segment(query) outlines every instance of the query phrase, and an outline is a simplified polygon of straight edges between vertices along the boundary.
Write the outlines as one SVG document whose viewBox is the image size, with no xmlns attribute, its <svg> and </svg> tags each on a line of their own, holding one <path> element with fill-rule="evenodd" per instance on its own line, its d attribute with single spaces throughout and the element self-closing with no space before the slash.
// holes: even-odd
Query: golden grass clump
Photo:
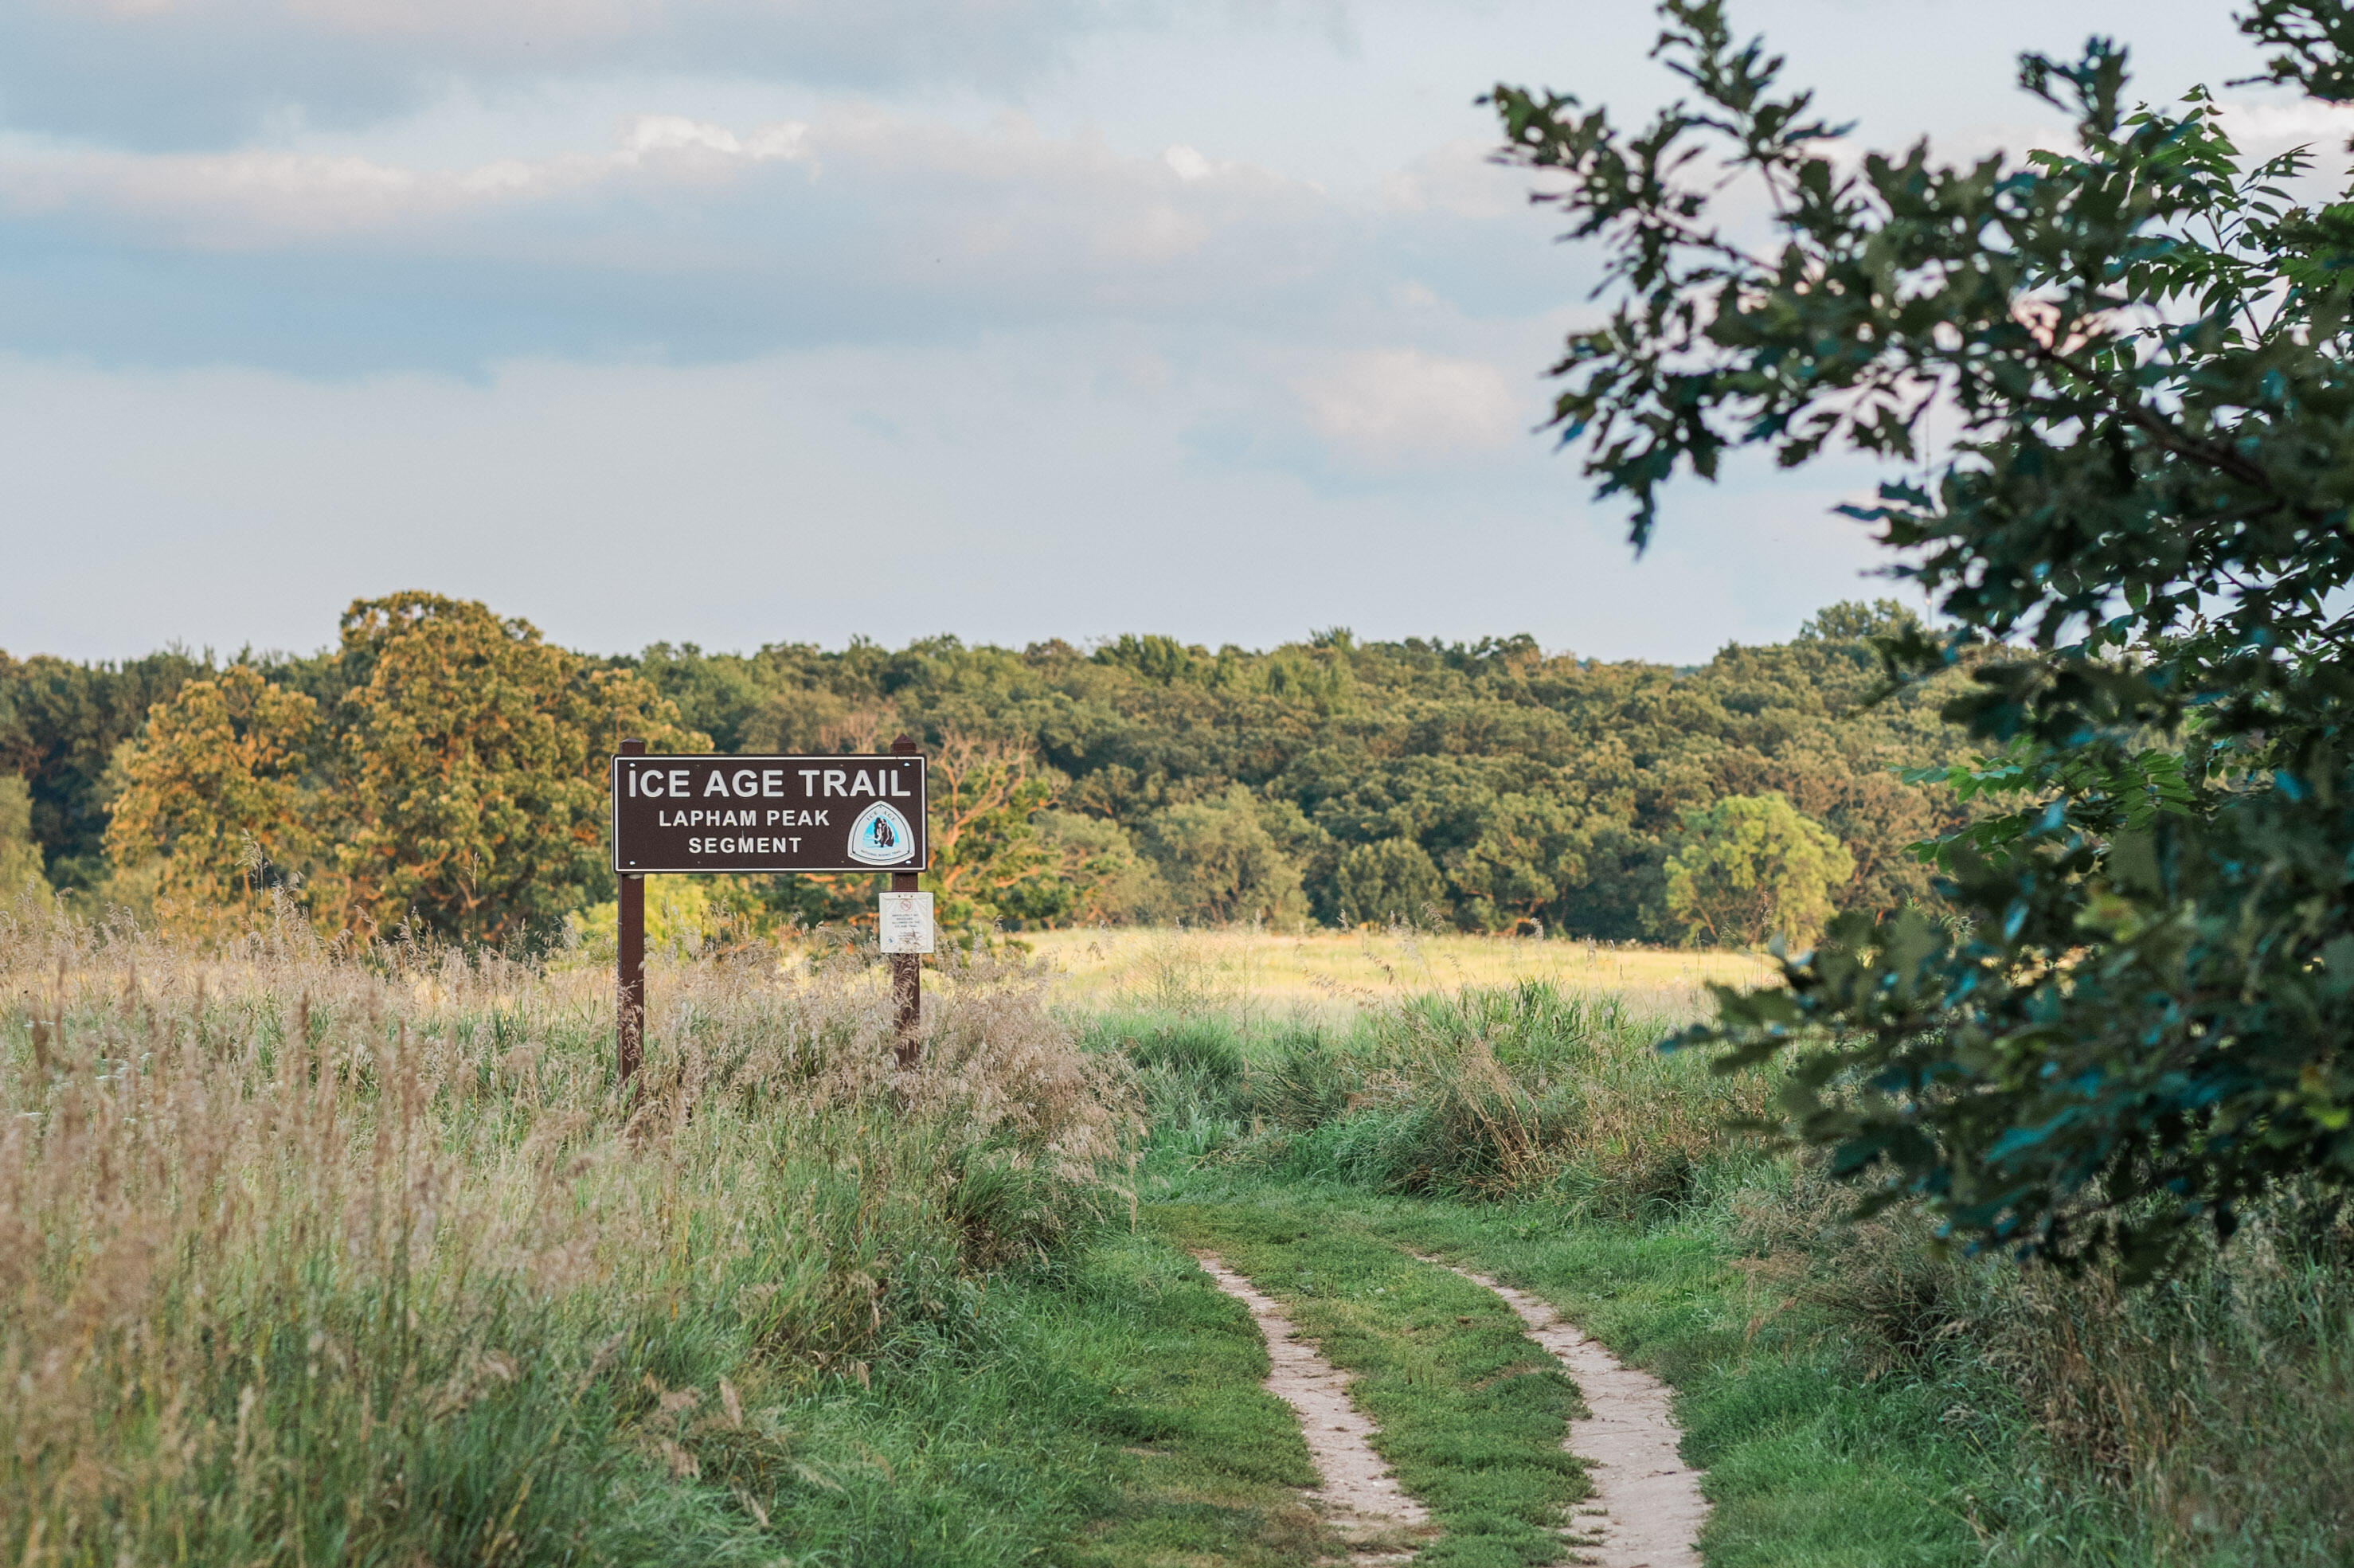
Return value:
<svg viewBox="0 0 2354 1568">
<path fill-rule="evenodd" d="M 1136 1130 L 1125 1063 L 1080 1052 L 1022 968 L 953 957 L 927 1015 L 927 1062 L 909 1075 L 892 1066 L 887 997 L 868 959 L 844 955 L 785 981 L 768 967 L 706 961 L 655 969 L 645 1074 L 626 1091 L 612 1080 L 610 977 L 476 952 L 325 948 L 291 921 L 212 958 L 29 905 L 0 918 L 0 1547 L 16 1562 L 498 1561 L 578 1555 L 634 1494 L 617 1464 L 691 1479 L 710 1468 L 790 1467 L 791 1438 L 763 1403 L 865 1368 L 908 1325 L 953 1318 L 977 1271 L 1051 1248 L 1097 1212 L 1105 1171 Z"/>
<path fill-rule="evenodd" d="M 1511 987 L 1476 987 L 1415 997 L 1370 1020 L 1368 1061 L 1377 1064 L 1359 1101 L 1363 1131 L 1352 1139 L 1359 1159 L 1377 1149 L 1395 1187 L 1498 1198 L 1553 1192 L 1589 1212 L 1630 1215 L 1684 1200 L 1700 1171 L 1742 1141 L 1735 1128 L 1760 1117 L 1771 1090 L 1764 1073 L 1715 1074 L 1700 1059 L 1658 1049 L 1668 1021 L 1629 1010 L 1619 997 L 1564 991 L 1547 981 L 1530 979 Z"/>
<path fill-rule="evenodd" d="M 1345 1035 L 1306 1019 L 1256 1031 L 1230 1013 L 1136 1011 L 1094 1018 L 1089 1032 L 1138 1064 L 1157 1111 L 1156 1142 L 1200 1159 L 1219 1158 L 1387 1191 L 1478 1199 L 1566 1199 L 1583 1214 L 1622 1217 L 1654 1213 L 1685 1202 L 1713 1171 L 1762 1158 L 1752 1128 L 1765 1118 L 1775 1083 L 1766 1070 L 1718 1074 L 1700 1055 L 1659 1048 L 1683 1017 L 1630 1008 L 1621 997 L 1568 989 L 1540 977 L 1511 984 L 1416 992 L 1357 1016 Z"/>
</svg>

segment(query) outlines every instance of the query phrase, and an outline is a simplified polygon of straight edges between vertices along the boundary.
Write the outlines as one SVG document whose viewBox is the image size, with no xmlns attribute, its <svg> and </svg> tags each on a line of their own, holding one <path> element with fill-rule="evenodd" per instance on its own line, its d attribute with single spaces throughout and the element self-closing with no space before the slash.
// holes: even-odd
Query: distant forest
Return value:
<svg viewBox="0 0 2354 1568">
<path fill-rule="evenodd" d="M 1886 694 L 1873 641 L 1907 619 L 1893 603 L 1835 605 L 1782 645 L 1728 648 L 1697 669 L 1549 655 L 1526 635 L 1475 642 L 1362 641 L 1337 629 L 1264 652 L 1129 634 L 1086 650 L 1055 641 L 1014 651 L 936 637 L 894 650 L 860 640 L 839 651 L 782 641 L 745 655 L 661 643 L 627 658 L 571 653 L 480 605 L 410 593 L 353 606 L 339 647 L 311 656 L 207 661 L 173 651 L 115 664 L 0 654 L 0 876 L 39 875 L 69 900 L 184 926 L 233 928 L 278 889 L 324 927 L 380 934 L 402 923 L 453 939 L 532 940 L 613 894 L 603 861 L 602 762 L 620 733 L 649 733 L 658 750 L 859 752 L 911 734 L 934 756 L 936 886 L 947 924 L 1034 927 L 1151 921 L 1416 924 L 1614 940 L 1750 943 L 1779 930 L 1804 937 L 1835 908 L 1886 909 L 1934 896 L 1908 846 L 1955 825 L 1953 798 L 1898 777 L 1959 756 L 1935 684 Z M 705 891 L 756 925 L 856 920 L 871 907 L 872 878 L 728 879 Z"/>
</svg>

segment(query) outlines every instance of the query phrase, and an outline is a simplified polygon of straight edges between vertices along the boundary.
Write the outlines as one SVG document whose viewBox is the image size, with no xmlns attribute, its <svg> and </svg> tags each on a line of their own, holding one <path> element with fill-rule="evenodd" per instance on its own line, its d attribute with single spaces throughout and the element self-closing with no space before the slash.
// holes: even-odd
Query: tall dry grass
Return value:
<svg viewBox="0 0 2354 1568">
<path fill-rule="evenodd" d="M 1091 1011 L 1221 1012 L 1256 1019 L 1310 1019 L 1339 1030 L 1420 994 L 1471 989 L 1505 990 L 1533 980 L 1567 993 L 1613 997 L 1634 1012 L 1692 1020 L 1710 1011 L 1706 983 L 1768 984 L 1776 971 L 1765 954 L 1612 947 L 1575 940 L 1499 938 L 1426 930 L 1398 925 L 1386 929 L 1275 931 L 1248 925 L 1224 928 L 1088 927 L 1023 933 L 1019 940 L 1062 972 L 1057 992 L 1068 1005 Z"/>
<path fill-rule="evenodd" d="M 0 918 L 0 1552 L 23 1563 L 550 1562 L 652 1555 L 673 1493 L 737 1499 L 764 1524 L 801 1466 L 779 1403 L 830 1377 L 860 1380 L 911 1323 L 954 1329 L 989 1267 L 1052 1249 L 1104 1206 L 1099 1182 L 1134 1127 L 1126 1065 L 1081 1053 L 1043 1005 L 1036 976 L 975 957 L 937 986 L 920 1071 L 894 1072 L 886 999 L 867 961 L 844 956 L 786 984 L 765 968 L 713 961 L 656 969 L 645 1074 L 626 1091 L 611 1076 L 610 976 L 457 951 L 327 949 L 293 922 L 211 957 L 28 906 Z"/>
<path fill-rule="evenodd" d="M 1697 1056 L 1659 1053 L 1657 1043 L 1682 1019 L 1636 1010 L 1622 998 L 1528 979 L 1512 985 L 1420 992 L 1359 1017 L 1345 1033 L 1305 1020 L 1254 1028 L 1246 1020 L 1201 1009 L 1097 1015 L 1087 1022 L 1091 1040 L 1136 1062 L 1155 1107 L 1155 1142 L 1198 1159 L 1215 1158 L 1399 1192 L 1481 1199 L 1559 1198 L 1582 1213 L 1623 1220 L 1681 1204 L 1712 1169 L 1763 1158 L 1736 1129 L 1763 1117 L 1772 1087 L 1765 1072 L 1716 1075 Z"/>
</svg>

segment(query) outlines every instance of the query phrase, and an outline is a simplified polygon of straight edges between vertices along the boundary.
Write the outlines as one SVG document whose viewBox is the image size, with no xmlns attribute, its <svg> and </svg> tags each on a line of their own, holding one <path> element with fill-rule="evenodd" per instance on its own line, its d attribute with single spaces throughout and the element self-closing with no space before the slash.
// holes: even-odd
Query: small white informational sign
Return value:
<svg viewBox="0 0 2354 1568">
<path fill-rule="evenodd" d="M 926 892 L 904 893 L 885 892 L 879 895 L 881 951 L 887 953 L 929 954 L 934 951 L 933 916 L 933 895 Z"/>
</svg>

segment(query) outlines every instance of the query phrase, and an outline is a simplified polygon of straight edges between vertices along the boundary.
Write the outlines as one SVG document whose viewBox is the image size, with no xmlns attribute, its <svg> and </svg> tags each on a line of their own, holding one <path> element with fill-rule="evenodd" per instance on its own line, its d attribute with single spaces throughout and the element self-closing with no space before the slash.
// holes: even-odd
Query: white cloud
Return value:
<svg viewBox="0 0 2354 1568">
<path fill-rule="evenodd" d="M 706 322 L 740 311 L 751 324 L 787 307 L 826 332 L 904 331 L 909 320 L 959 316 L 977 324 L 1015 314 L 1163 313 L 1187 308 L 1265 313 L 1320 281 L 1325 307 L 1353 294 L 1379 295 L 1378 261 L 1352 249 L 1363 215 L 1311 186 L 1234 161 L 1173 169 L 1168 158 L 1119 154 L 1091 135 L 1050 136 L 1016 114 L 979 132 L 855 105 L 740 129 L 670 112 L 626 115 L 605 147 L 440 169 L 370 157 L 259 149 L 199 154 L 0 146 L 0 217 L 52 243 L 168 266 L 186 256 L 300 259 L 319 284 L 334 290 L 338 270 L 413 279 L 490 302 L 527 295 L 535 315 L 558 308 L 571 288 L 645 286 Z M 629 313 L 605 293 L 591 329 L 610 342 Z"/>
<path fill-rule="evenodd" d="M 761 161 L 776 158 L 797 158 L 805 156 L 809 126 L 801 122 L 781 122 L 760 126 L 742 139 L 726 128 L 676 114 L 649 114 L 631 115 L 616 132 L 616 146 L 633 154 L 698 149 Z"/>
<path fill-rule="evenodd" d="M 1345 355 L 1327 369 L 1293 384 L 1316 433 L 1353 458 L 1385 469 L 1459 459 L 1498 451 L 1524 438 L 1532 422 L 1526 397 L 1517 395 L 1503 372 L 1490 363 L 1440 357 L 1412 350 L 1387 350 Z"/>
<path fill-rule="evenodd" d="M 667 188 L 706 191 L 709 203 L 778 199 L 774 188 L 729 193 L 728 181 L 768 164 L 801 164 L 812 174 L 832 158 L 837 182 L 884 205 L 922 185 L 936 202 L 940 180 L 956 181 L 965 195 L 948 203 L 1002 211 L 1007 199 L 1022 203 L 1032 221 L 1050 216 L 1085 229 L 1086 250 L 1119 261 L 1169 260 L 1197 249 L 1217 229 L 1285 202 L 1313 204 L 1313 193 L 1264 172 L 1209 163 L 1182 147 L 1163 160 L 1119 157 L 1090 141 L 1049 140 L 1015 116 L 983 135 L 854 108 L 818 124 L 783 120 L 739 132 L 678 114 L 644 112 L 623 119 L 608 151 L 495 160 L 456 171 L 419 168 L 355 156 L 253 150 L 208 154 L 143 154 L 80 150 L 0 151 L 0 214 L 116 223 L 154 246 L 249 251 L 338 235 L 365 239 L 377 256 L 425 228 L 444 249 L 452 216 L 482 215 L 609 186 L 633 197 Z M 1167 178 L 1173 168 L 1187 205 L 1173 205 Z M 615 225 L 642 222 L 641 213 L 613 213 Z"/>
<path fill-rule="evenodd" d="M 1182 144 L 1173 144 L 1167 149 L 1163 155 L 1164 162 L 1182 180 L 1192 181 L 1207 177 L 1213 171 L 1213 166 L 1208 159 L 1193 147 Z"/>
<path fill-rule="evenodd" d="M 688 184 L 736 167 L 779 162 L 811 162 L 805 124 L 790 122 L 762 126 L 743 136 L 677 115 L 645 114 L 623 122 L 610 152 L 493 161 L 457 171 L 411 168 L 360 157 L 255 150 L 214 154 L 145 154 L 83 151 L 0 154 L 0 211 L 17 217 L 49 217 L 119 223 L 148 243 L 207 251 L 252 251 L 336 236 L 398 242 L 402 231 L 470 214 L 493 212 L 640 175 L 665 184 Z"/>
<path fill-rule="evenodd" d="M 1499 165 L 1494 160 L 1495 142 L 1482 139 L 1455 139 L 1426 153 L 1384 179 L 1379 189 L 1382 201 L 1391 209 L 1416 213 L 1433 211 L 1458 217 L 1490 218 L 1525 212 L 1532 178 L 1528 171 Z"/>
</svg>

